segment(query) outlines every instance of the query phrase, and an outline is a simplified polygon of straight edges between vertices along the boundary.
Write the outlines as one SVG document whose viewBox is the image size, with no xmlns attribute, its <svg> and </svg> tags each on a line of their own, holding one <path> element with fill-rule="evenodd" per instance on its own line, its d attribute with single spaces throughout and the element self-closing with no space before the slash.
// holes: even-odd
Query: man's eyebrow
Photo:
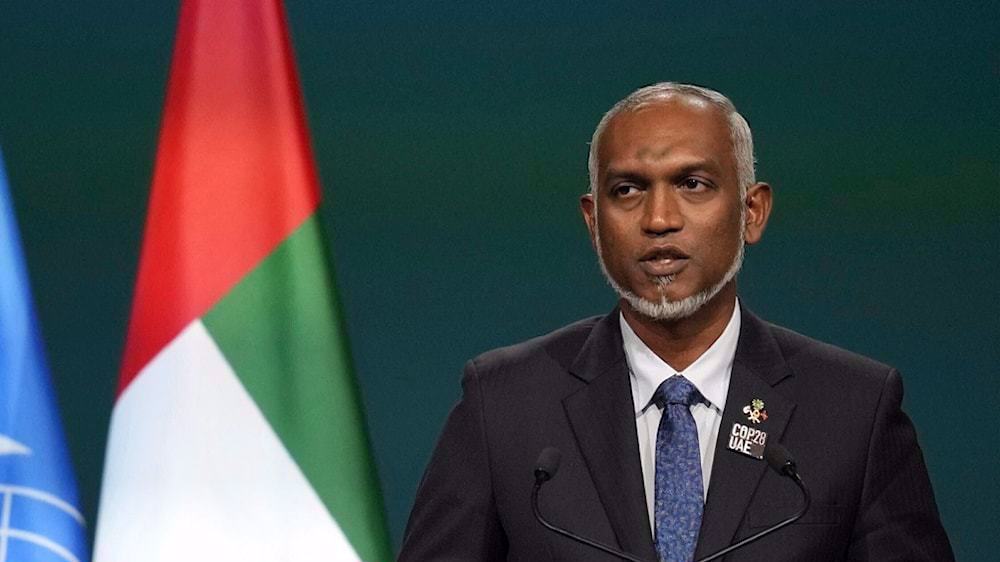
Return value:
<svg viewBox="0 0 1000 562">
<path fill-rule="evenodd" d="M 670 171 L 671 177 L 680 177 L 692 174 L 698 172 L 703 172 L 715 175 L 721 173 L 722 167 L 713 159 L 695 159 L 681 163 L 679 167 L 675 168 Z M 609 166 L 604 173 L 604 180 L 619 179 L 629 179 L 638 180 L 645 179 L 649 177 L 648 173 L 629 168 L 617 168 L 613 166 Z"/>
<path fill-rule="evenodd" d="M 620 169 L 609 167 L 604 174 L 605 179 L 641 179 L 646 177 L 646 174 L 628 169 Z"/>
<path fill-rule="evenodd" d="M 714 159 L 699 159 L 683 164 L 675 173 L 675 175 L 680 176 L 686 175 L 697 172 L 706 172 L 714 174 L 721 173 L 721 167 Z"/>
</svg>

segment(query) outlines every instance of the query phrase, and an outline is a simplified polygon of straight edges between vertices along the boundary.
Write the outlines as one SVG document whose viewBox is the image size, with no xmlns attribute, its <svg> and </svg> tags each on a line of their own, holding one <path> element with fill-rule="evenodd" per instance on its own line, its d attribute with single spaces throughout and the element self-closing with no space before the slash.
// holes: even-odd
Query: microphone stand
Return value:
<svg viewBox="0 0 1000 562">
<path fill-rule="evenodd" d="M 700 559 L 696 562 L 708 562 L 724 556 L 730 552 L 753 542 L 773 532 L 793 523 L 802 517 L 809 508 L 811 501 L 811 497 L 809 492 L 802 481 L 799 475 L 793 468 L 790 470 L 786 467 L 781 473 L 792 479 L 798 487 L 802 493 L 804 498 L 804 503 L 799 511 L 772 527 L 767 528 L 761 531 L 708 556 Z"/>
<path fill-rule="evenodd" d="M 805 514 L 811 504 L 811 496 L 798 473 L 795 461 L 782 445 L 776 443 L 769 446 L 765 454 L 768 465 L 780 474 L 789 478 L 794 482 L 803 495 L 803 505 L 796 513 L 778 523 L 697 561 L 698 562 L 710 562 L 795 522 Z M 633 562 L 646 562 L 641 559 L 612 547 L 576 534 L 568 530 L 556 526 L 548 521 L 542 516 L 539 506 L 538 497 L 541 486 L 553 476 L 558 468 L 560 454 L 558 449 L 548 447 L 540 455 L 535 472 L 535 481 L 531 496 L 532 509 L 535 517 L 544 527 L 558 534 L 616 557 Z"/>
<path fill-rule="evenodd" d="M 563 529 L 552 524 L 543 517 L 540 511 L 538 503 L 538 496 L 541 485 L 545 482 L 546 478 L 539 477 L 536 472 L 536 480 L 532 492 L 531 498 L 533 511 L 536 518 L 543 526 L 552 531 L 563 536 L 582 543 L 611 555 L 633 562 L 647 562 L 629 554 Z"/>
</svg>

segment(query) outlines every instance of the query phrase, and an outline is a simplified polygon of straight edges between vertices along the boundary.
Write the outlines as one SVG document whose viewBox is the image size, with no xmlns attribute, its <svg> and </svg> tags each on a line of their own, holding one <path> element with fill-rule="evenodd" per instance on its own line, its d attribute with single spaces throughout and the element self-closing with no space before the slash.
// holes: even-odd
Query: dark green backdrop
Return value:
<svg viewBox="0 0 1000 562">
<path fill-rule="evenodd" d="M 668 79 L 710 85 L 730 95 L 755 128 L 760 176 L 775 185 L 778 205 L 763 244 L 751 250 L 740 283 L 746 304 L 768 319 L 899 366 L 907 384 L 906 404 L 918 426 L 945 524 L 961 559 L 980 560 L 995 540 L 998 508 L 998 303 L 996 293 L 1000 237 L 997 5 L 897 3 L 809 7 L 800 2 L 666 2 L 585 8 L 574 3 L 410 3 L 380 4 L 290 0 L 288 11 L 326 203 L 326 218 L 394 540 L 398 543 L 418 479 L 446 414 L 457 397 L 462 362 L 480 351 L 540 334 L 573 319 L 607 311 L 614 301 L 597 270 L 575 204 L 586 185 L 585 146 L 602 111 L 638 85 Z M 88 519 L 95 517 L 106 431 L 127 320 L 176 18 L 176 5 L 163 2 L 36 2 L 5 3 L 0 12 L 0 134 L 56 385 Z"/>
</svg>

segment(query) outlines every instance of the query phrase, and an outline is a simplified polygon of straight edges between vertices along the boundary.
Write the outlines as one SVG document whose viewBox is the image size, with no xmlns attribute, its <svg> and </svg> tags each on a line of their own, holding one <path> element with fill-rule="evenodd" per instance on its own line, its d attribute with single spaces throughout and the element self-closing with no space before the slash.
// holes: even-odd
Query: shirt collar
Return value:
<svg viewBox="0 0 1000 562">
<path fill-rule="evenodd" d="M 648 407 L 655 391 L 663 381 L 676 374 L 683 374 L 699 391 L 708 401 L 713 408 L 721 412 L 725 405 L 741 324 L 741 313 L 738 299 L 733 313 L 725 329 L 716 341 L 684 371 L 680 373 L 655 354 L 635 333 L 621 314 L 619 318 L 625 354 L 633 381 L 634 403 L 637 417 Z"/>
</svg>

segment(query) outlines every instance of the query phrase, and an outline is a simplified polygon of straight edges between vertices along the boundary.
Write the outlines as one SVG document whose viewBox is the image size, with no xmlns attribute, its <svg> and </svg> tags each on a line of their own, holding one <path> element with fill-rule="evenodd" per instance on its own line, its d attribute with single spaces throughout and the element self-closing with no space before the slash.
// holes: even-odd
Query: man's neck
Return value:
<svg viewBox="0 0 1000 562">
<path fill-rule="evenodd" d="M 705 304 L 694 314 L 683 319 L 667 322 L 650 319 L 635 311 L 622 299 L 621 306 L 624 317 L 637 336 L 659 357 L 677 371 L 683 371 L 702 355 L 720 336 L 728 324 L 736 304 L 736 291 L 735 282 L 729 282 L 715 297 Z"/>
</svg>

